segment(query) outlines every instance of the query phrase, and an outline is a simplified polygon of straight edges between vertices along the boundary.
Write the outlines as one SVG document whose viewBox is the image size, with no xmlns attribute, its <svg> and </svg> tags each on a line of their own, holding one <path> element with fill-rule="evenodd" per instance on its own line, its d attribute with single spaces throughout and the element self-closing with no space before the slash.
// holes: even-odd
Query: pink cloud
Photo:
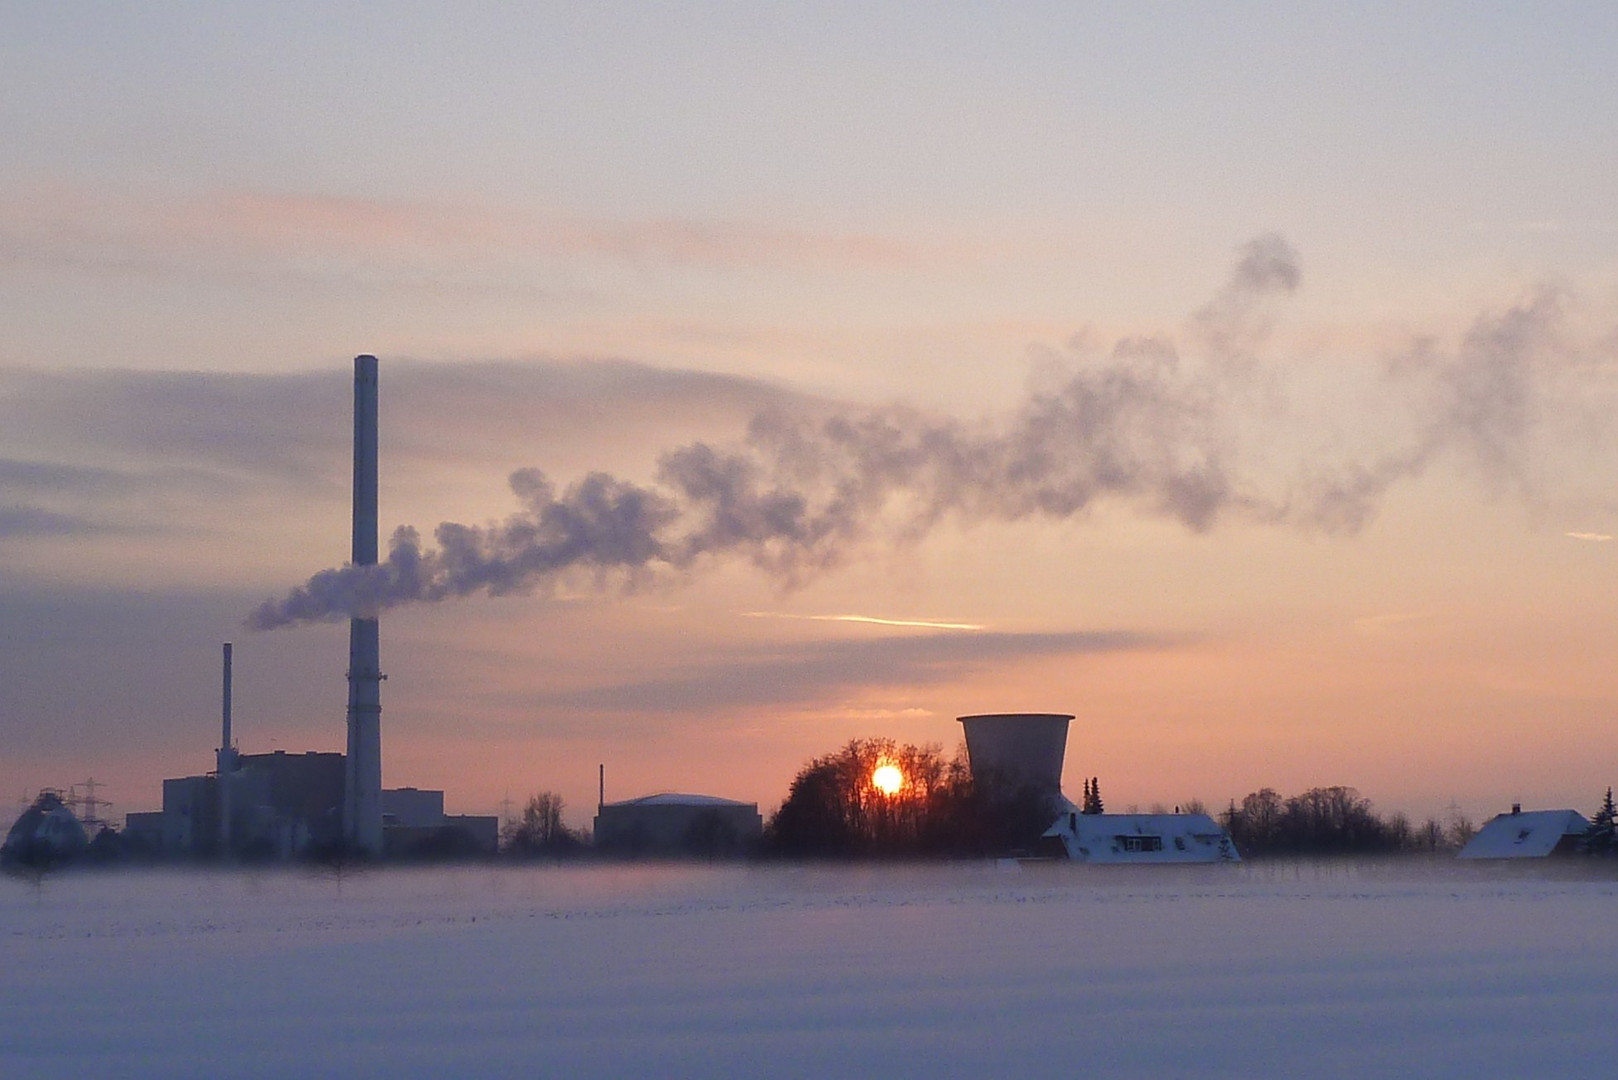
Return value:
<svg viewBox="0 0 1618 1080">
<path fill-rule="evenodd" d="M 633 264 L 654 263 L 736 269 L 752 267 L 916 270 L 943 262 L 981 261 L 996 256 L 989 246 L 963 240 L 921 241 L 877 234 L 796 229 L 749 221 L 666 218 L 581 219 L 547 212 L 449 203 L 226 189 L 187 197 L 145 198 L 53 188 L 35 192 L 0 213 L 0 237 L 12 260 L 186 267 L 191 264 L 245 258 L 300 261 L 335 257 L 360 261 L 375 255 L 429 261 L 437 257 L 477 255 L 496 262 L 553 257 L 588 257 Z"/>
</svg>

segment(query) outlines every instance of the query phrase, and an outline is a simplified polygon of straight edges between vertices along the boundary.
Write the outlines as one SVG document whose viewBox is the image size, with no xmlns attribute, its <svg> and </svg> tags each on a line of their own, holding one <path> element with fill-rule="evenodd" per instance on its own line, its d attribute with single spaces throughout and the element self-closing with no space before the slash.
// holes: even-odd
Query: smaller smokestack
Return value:
<svg viewBox="0 0 1618 1080">
<path fill-rule="evenodd" d="M 233 693 L 232 678 L 233 645 L 228 642 L 223 644 L 222 701 L 222 730 L 221 749 L 228 751 L 232 745 L 232 697 Z"/>
<path fill-rule="evenodd" d="M 221 854 L 228 856 L 231 849 L 231 816 L 230 777 L 235 768 L 235 756 L 232 731 L 232 699 L 233 695 L 232 674 L 233 646 L 228 642 L 223 644 L 222 700 L 222 729 L 221 742 L 217 757 L 217 780 L 220 805 L 220 839 Z"/>
<path fill-rule="evenodd" d="M 604 805 L 604 762 L 598 766 L 598 812 Z"/>
</svg>

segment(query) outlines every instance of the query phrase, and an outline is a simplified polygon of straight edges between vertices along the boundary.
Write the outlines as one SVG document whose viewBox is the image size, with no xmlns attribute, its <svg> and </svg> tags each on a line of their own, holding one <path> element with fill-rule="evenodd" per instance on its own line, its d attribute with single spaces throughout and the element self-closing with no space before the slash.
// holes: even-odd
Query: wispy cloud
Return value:
<svg viewBox="0 0 1618 1080">
<path fill-rule="evenodd" d="M 1591 542 L 1611 542 L 1615 537 L 1611 534 L 1591 532 L 1570 531 L 1564 534 L 1567 536 L 1574 539 Z"/>
<path fill-rule="evenodd" d="M 1543 219 L 1525 219 L 1513 221 L 1476 221 L 1468 224 L 1466 232 L 1477 234 L 1494 234 L 1539 235 L 1550 236 L 1572 234 L 1584 235 L 1595 234 L 1606 234 L 1618 231 L 1618 222 L 1597 220 L 1571 221 L 1561 219 L 1547 218 Z"/>
<path fill-rule="evenodd" d="M 637 268 L 658 264 L 728 270 L 785 268 L 914 272 L 943 263 L 977 262 L 997 256 L 993 248 L 966 240 L 924 241 L 880 234 L 808 230 L 737 219 L 587 219 L 501 207 L 243 190 L 165 199 L 122 198 L 102 193 L 48 190 L 0 207 L 0 261 L 180 275 L 204 272 L 313 281 L 346 280 L 354 284 L 455 286 L 503 292 L 543 292 L 558 280 L 540 272 L 548 260 L 585 258 Z"/>
<path fill-rule="evenodd" d="M 1128 631 L 1079 631 L 1056 633 L 1010 633 L 976 632 L 907 635 L 855 640 L 837 640 L 769 646 L 748 650 L 664 678 L 558 693 L 547 693 L 526 699 L 533 706 L 655 713 L 678 713 L 707 710 L 795 706 L 836 701 L 862 688 L 932 685 L 954 679 L 986 665 L 1042 657 L 1156 650 L 1179 645 L 1178 638 Z"/>
<path fill-rule="evenodd" d="M 342 495 L 348 482 L 349 373 L 338 368 L 284 374 L 172 371 L 0 369 L 0 491 L 47 492 L 96 497 L 158 489 L 208 489 L 212 495 L 239 483 L 273 481 Z M 389 359 L 386 363 L 384 445 L 391 469 L 426 463 L 444 467 L 530 460 L 540 431 L 552 453 L 597 434 L 671 425 L 738 429 L 757 411 L 778 408 L 812 412 L 832 404 L 758 380 L 613 361 L 575 362 L 540 358 L 526 361 L 436 363 Z M 467 438 L 467 417 L 476 417 L 477 438 Z"/>
<path fill-rule="evenodd" d="M 101 495 L 127 490 L 136 480 L 129 473 L 113 468 L 77 466 L 63 463 L 0 458 L 0 490 L 18 490 L 34 492 L 71 492 L 89 495 Z"/>
<path fill-rule="evenodd" d="M 61 537 L 102 531 L 101 527 L 84 518 L 63 514 L 33 506 L 0 506 L 0 538 L 40 537 L 44 536 Z"/>
<path fill-rule="evenodd" d="M 937 620 L 888 618 L 856 614 L 812 615 L 754 611 L 743 613 L 745 617 L 864 624 L 902 628 L 917 628 L 965 631 L 981 631 L 987 629 L 983 624 Z"/>
</svg>

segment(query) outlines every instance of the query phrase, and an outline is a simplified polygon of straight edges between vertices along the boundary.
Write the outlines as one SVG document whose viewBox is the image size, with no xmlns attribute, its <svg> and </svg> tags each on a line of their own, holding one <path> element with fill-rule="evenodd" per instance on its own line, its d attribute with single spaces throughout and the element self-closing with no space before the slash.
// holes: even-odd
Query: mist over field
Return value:
<svg viewBox="0 0 1618 1080">
<path fill-rule="evenodd" d="M 560 1076 L 770 1077 L 1600 1076 L 1610 1067 L 1612 984 L 1618 941 L 1609 929 L 1618 882 L 1589 867 L 1484 868 L 1406 861 L 1256 864 L 1180 870 L 972 864 L 912 868 L 676 865 L 404 870 L 326 875 L 297 871 L 85 873 L 0 882 L 0 1074 L 9 1077 Z"/>
</svg>

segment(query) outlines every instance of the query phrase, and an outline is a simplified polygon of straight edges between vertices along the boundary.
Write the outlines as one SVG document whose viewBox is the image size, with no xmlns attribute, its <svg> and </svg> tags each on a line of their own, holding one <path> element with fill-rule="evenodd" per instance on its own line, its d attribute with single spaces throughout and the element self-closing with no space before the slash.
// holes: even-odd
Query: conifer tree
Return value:
<svg viewBox="0 0 1618 1080">
<path fill-rule="evenodd" d="M 1103 803 L 1099 794 L 1098 778 L 1092 778 L 1086 781 L 1081 812 L 1087 815 L 1104 813 Z"/>
<path fill-rule="evenodd" d="M 1609 787 L 1602 805 L 1595 814 L 1591 825 L 1584 838 L 1584 848 L 1592 854 L 1601 855 L 1618 854 L 1618 809 L 1615 809 L 1612 787 Z"/>
</svg>

